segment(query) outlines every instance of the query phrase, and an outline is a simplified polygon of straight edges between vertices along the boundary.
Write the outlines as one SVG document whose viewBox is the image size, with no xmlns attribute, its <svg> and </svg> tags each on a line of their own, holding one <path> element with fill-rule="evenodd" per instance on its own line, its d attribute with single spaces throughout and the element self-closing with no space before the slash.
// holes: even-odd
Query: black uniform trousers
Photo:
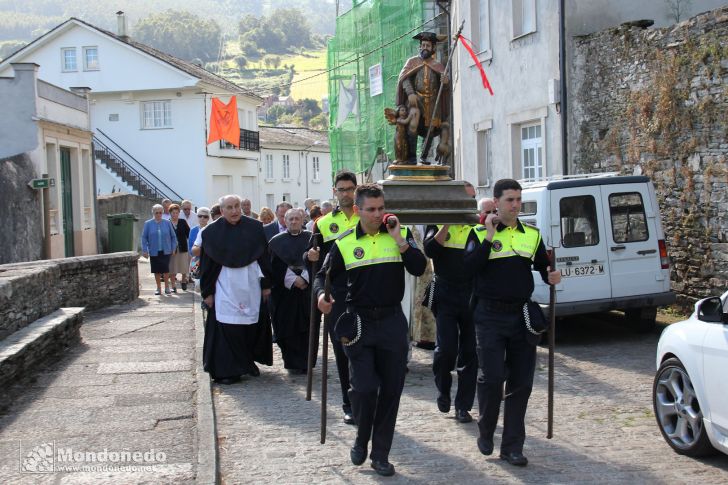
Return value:
<svg viewBox="0 0 728 485">
<path fill-rule="evenodd" d="M 372 460 L 388 461 L 397 417 L 400 400 L 404 385 L 408 347 L 408 324 L 399 304 L 395 306 L 372 309 L 355 308 L 350 310 L 359 314 L 362 322 L 362 334 L 359 341 L 350 346 L 344 346 L 344 350 L 349 360 L 351 377 L 351 388 L 349 392 L 354 416 L 358 426 L 356 441 L 357 445 L 366 447 L 371 437 L 372 445 L 370 456 Z"/>
<path fill-rule="evenodd" d="M 458 382 L 458 387 L 455 399 L 455 408 L 459 410 L 471 411 L 475 395 L 478 363 L 477 359 L 475 331 L 472 315 L 469 307 L 470 285 L 454 285 L 436 277 L 435 286 L 436 318 L 436 345 L 433 358 L 433 371 L 437 388 L 440 393 L 449 396 L 452 384 L 452 371 L 457 368 Z"/>
<path fill-rule="evenodd" d="M 343 411 L 346 413 L 351 413 L 351 404 L 348 391 L 350 386 L 349 369 L 349 362 L 342 345 L 340 341 L 335 338 L 334 329 L 337 320 L 346 310 L 346 296 L 347 292 L 346 288 L 339 289 L 332 286 L 332 296 L 334 300 L 331 313 L 328 316 L 328 331 L 334 354 L 342 393 Z"/>
<path fill-rule="evenodd" d="M 529 343 L 525 335 L 526 330 L 521 311 L 495 311 L 487 305 L 486 301 L 480 300 L 475 309 L 474 318 L 479 366 L 477 385 L 480 416 L 478 422 L 480 436 L 492 439 L 497 424 L 501 401 L 503 397 L 503 383 L 506 379 L 503 433 L 501 444 L 501 453 L 522 452 L 525 436 L 525 427 L 524 420 L 528 402 L 532 389 L 536 358 L 536 346 Z"/>
</svg>

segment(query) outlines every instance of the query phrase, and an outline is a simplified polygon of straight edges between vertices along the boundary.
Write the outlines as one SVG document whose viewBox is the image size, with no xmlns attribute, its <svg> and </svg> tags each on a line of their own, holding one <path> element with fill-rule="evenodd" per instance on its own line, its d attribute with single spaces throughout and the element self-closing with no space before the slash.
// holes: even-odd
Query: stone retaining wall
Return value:
<svg viewBox="0 0 728 485">
<path fill-rule="evenodd" d="M 0 265 L 0 339 L 61 307 L 85 307 L 89 310 L 134 300 L 138 297 L 139 289 L 138 268 L 137 263 L 138 255 L 135 251 L 109 254 Z"/>
<path fill-rule="evenodd" d="M 575 38 L 573 66 L 570 73 L 571 107 L 569 132 L 572 170 L 577 173 L 616 171 L 626 174 L 641 173 L 650 177 L 655 185 L 672 266 L 671 281 L 679 302 L 687 306 L 699 298 L 724 293 L 728 280 L 728 97 L 728 6 L 700 15 L 668 28 L 644 29 L 627 25 Z"/>
</svg>

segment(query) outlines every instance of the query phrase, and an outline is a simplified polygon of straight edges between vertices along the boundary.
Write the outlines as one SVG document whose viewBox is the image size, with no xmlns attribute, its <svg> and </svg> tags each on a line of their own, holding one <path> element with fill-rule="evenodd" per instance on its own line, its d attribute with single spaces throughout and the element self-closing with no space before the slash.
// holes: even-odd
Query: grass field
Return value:
<svg viewBox="0 0 728 485">
<path fill-rule="evenodd" d="M 280 66 L 293 64 L 295 72 L 291 89 L 291 94 L 295 100 L 310 98 L 320 102 L 322 97 L 326 95 L 328 90 L 327 81 L 327 76 L 324 74 L 302 82 L 295 82 L 326 71 L 326 48 L 303 55 L 280 55 L 281 61 Z M 247 68 L 256 71 L 254 77 L 242 76 L 232 59 L 224 62 L 220 74 L 227 79 L 257 92 L 268 92 L 272 87 L 286 82 L 286 76 L 279 74 L 280 70 L 267 69 L 262 61 L 249 61 Z M 231 41 L 226 46 L 226 54 L 233 57 L 240 54 L 238 43 Z"/>
</svg>

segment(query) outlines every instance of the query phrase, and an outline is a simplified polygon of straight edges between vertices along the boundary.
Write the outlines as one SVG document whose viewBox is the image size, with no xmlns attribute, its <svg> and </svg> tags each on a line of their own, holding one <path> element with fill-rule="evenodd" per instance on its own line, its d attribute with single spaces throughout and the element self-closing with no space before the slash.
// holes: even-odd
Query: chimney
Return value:
<svg viewBox="0 0 728 485">
<path fill-rule="evenodd" d="M 129 38 L 127 31 L 127 24 L 126 17 L 123 11 L 116 12 L 117 18 L 117 34 L 120 39 L 126 42 Z"/>
</svg>

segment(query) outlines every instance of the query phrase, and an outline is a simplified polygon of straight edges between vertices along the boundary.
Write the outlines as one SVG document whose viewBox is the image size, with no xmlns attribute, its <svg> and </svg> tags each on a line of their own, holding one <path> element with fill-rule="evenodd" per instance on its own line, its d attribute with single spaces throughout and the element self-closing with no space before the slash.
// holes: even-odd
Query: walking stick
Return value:
<svg viewBox="0 0 728 485">
<path fill-rule="evenodd" d="M 321 404 L 321 432 L 320 443 L 324 444 L 326 440 L 327 408 L 327 381 L 328 359 L 328 327 L 330 316 L 331 313 L 324 315 L 323 324 L 323 344 L 322 355 Z M 324 298 L 326 301 L 330 301 L 330 268 L 326 273 L 324 291 Z"/>
<path fill-rule="evenodd" d="M 316 320 L 316 316 L 320 316 L 317 310 L 317 299 L 314 291 L 311 289 L 310 315 L 309 334 L 307 372 L 306 400 L 311 401 L 313 374 L 313 364 L 316 358 L 316 344 L 319 338 L 317 330 Z M 319 260 L 312 262 L 312 274 L 309 276 L 312 283 L 318 270 L 320 259 L 319 254 Z M 318 248 L 317 241 L 320 234 L 315 232 L 312 236 L 313 240 L 313 247 Z"/>
<path fill-rule="evenodd" d="M 423 145 L 423 150 L 420 157 L 422 162 L 426 161 L 427 155 L 430 149 L 432 141 L 432 137 L 433 121 L 437 112 L 439 103 L 443 89 L 444 83 L 441 82 L 438 91 L 433 109 L 433 113 Z M 455 37 L 455 41 L 450 49 L 447 62 L 443 72 L 447 76 L 451 62 L 453 53 L 460 39 L 460 35 L 464 27 L 465 20 L 464 19 Z"/>
<path fill-rule="evenodd" d="M 553 415 L 554 393 L 554 360 L 555 338 L 555 323 L 556 317 L 555 313 L 556 293 L 555 285 L 550 285 L 549 309 L 550 327 L 548 334 L 548 395 L 547 426 L 547 433 L 546 438 L 550 440 L 553 436 Z M 556 269 L 555 264 L 556 259 L 555 254 L 555 249 L 552 247 L 550 259 L 551 270 L 554 271 Z"/>
</svg>

